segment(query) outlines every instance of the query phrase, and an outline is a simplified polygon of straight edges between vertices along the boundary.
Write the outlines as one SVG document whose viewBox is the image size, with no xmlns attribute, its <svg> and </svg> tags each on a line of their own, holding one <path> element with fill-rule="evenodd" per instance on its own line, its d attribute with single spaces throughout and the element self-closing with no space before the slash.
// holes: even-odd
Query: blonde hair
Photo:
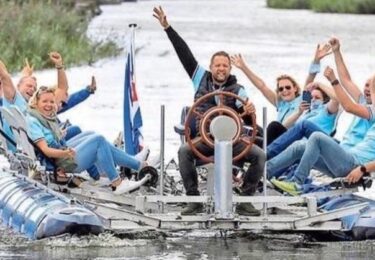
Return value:
<svg viewBox="0 0 375 260">
<path fill-rule="evenodd" d="M 297 89 L 295 93 L 296 98 L 297 97 L 300 96 L 301 89 L 299 85 L 296 80 L 292 77 L 286 74 L 283 74 L 281 75 L 276 78 L 277 84 L 276 93 L 279 94 L 278 87 L 279 89 L 279 83 L 280 81 L 285 79 L 290 81 L 294 87 L 298 88 Z"/>
<path fill-rule="evenodd" d="M 30 107 L 35 109 L 37 106 L 37 102 L 39 101 L 41 94 L 46 93 L 51 93 L 55 94 L 56 87 L 54 87 L 40 86 L 34 93 L 32 97 L 31 97 L 29 101 L 29 105 Z"/>
</svg>

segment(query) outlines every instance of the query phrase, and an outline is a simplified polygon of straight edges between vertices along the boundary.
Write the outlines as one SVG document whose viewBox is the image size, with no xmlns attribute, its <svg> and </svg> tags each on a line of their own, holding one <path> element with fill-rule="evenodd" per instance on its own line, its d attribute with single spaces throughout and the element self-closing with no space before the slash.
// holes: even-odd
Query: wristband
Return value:
<svg viewBox="0 0 375 260">
<path fill-rule="evenodd" d="M 320 63 L 311 63 L 309 69 L 309 74 L 316 74 L 320 72 L 320 67 L 321 69 Z"/>
<path fill-rule="evenodd" d="M 340 84 L 338 83 L 340 82 L 336 79 L 332 81 L 331 84 L 333 86 Z"/>
<path fill-rule="evenodd" d="M 364 174 L 362 175 L 366 175 L 368 172 L 365 166 L 363 165 L 361 165 L 360 167 L 360 171 Z"/>
<path fill-rule="evenodd" d="M 55 65 L 55 67 L 57 70 L 64 69 L 64 65 L 63 64 L 61 65 Z"/>
</svg>

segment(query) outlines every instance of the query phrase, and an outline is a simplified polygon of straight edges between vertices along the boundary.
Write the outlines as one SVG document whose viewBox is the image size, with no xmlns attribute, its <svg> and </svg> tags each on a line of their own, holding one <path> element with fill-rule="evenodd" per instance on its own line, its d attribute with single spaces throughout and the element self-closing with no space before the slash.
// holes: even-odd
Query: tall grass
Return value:
<svg viewBox="0 0 375 260">
<path fill-rule="evenodd" d="M 324 0 L 312 0 L 312 2 L 311 6 L 314 11 L 320 12 L 343 13 L 347 13 L 368 14 L 375 14 L 375 0 L 332 0 L 328 1 Z"/>
<path fill-rule="evenodd" d="M 9 70 L 13 72 L 21 69 L 24 58 L 27 58 L 38 69 L 49 67 L 51 65 L 48 61 L 48 53 L 53 50 L 60 52 L 64 59 L 66 65 L 91 63 L 100 58 L 107 56 L 117 55 L 120 51 L 114 42 L 109 41 L 96 43 L 92 42 L 86 35 L 89 20 L 86 17 L 80 16 L 67 6 L 50 0 L 42 1 L 25 1 L 20 5 L 13 1 L 7 2 L 0 0 L 0 59 L 5 62 Z"/>
<path fill-rule="evenodd" d="M 267 0 L 267 6 L 272 8 L 289 9 L 310 9 L 310 6 L 311 0 Z"/>
<path fill-rule="evenodd" d="M 367 14 L 375 14 L 375 0 L 267 0 L 267 6 L 272 8 L 289 9 L 311 9 L 317 12 L 344 13 Z"/>
</svg>

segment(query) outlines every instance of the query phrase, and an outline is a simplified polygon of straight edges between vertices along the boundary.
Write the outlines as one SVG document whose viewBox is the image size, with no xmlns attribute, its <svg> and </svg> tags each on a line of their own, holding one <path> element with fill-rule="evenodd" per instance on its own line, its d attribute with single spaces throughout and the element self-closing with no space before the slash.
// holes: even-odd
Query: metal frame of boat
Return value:
<svg viewBox="0 0 375 260">
<path fill-rule="evenodd" d="M 165 230 L 169 231 L 202 229 L 207 230 L 230 230 L 234 231 L 245 230 L 325 231 L 337 231 L 346 232 L 351 230 L 344 228 L 341 218 L 358 213 L 368 208 L 369 202 L 362 203 L 328 211 L 324 211 L 317 206 L 318 199 L 356 192 L 358 188 L 344 188 L 326 192 L 317 192 L 294 197 L 280 195 L 268 195 L 266 182 L 263 186 L 263 194 L 259 196 L 233 196 L 231 174 L 223 174 L 231 171 L 232 166 L 230 133 L 221 140 L 215 140 L 215 161 L 220 163 L 208 167 L 207 194 L 202 196 L 177 196 L 165 195 L 164 181 L 168 177 L 167 173 L 169 169 L 165 169 L 164 164 L 164 106 L 162 106 L 161 115 L 161 159 L 159 188 L 156 195 L 131 194 L 127 195 L 115 195 L 106 188 L 86 185 L 82 188 L 74 188 L 48 183 L 48 190 L 53 189 L 71 198 L 76 198 L 103 219 L 106 228 L 119 233 L 141 230 Z M 262 208 L 262 215 L 258 217 L 248 217 L 235 214 L 233 208 L 239 203 L 250 202 L 257 206 Z M 179 204 L 191 202 L 205 203 L 207 212 L 193 216 L 181 216 L 179 212 L 181 208 Z M 19 168 L 29 167 L 19 172 L 30 171 L 30 161 L 36 162 L 23 153 L 18 152 L 13 158 L 13 164 L 17 164 Z M 216 128 L 220 129 L 222 125 L 218 119 Z M 19 138 L 26 138 L 20 134 Z M 266 116 L 264 116 L 264 124 L 266 121 Z M 44 170 L 39 167 L 39 172 Z M 225 125 L 229 123 L 224 120 Z"/>
</svg>

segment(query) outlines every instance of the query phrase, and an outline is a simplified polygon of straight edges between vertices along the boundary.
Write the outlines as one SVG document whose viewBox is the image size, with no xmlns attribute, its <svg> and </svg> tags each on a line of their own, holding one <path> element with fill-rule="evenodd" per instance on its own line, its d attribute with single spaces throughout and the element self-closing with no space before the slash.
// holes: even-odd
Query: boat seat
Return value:
<svg viewBox="0 0 375 260">
<path fill-rule="evenodd" d="M 17 145 L 17 150 L 23 154 L 27 156 L 32 160 L 36 160 L 37 159 L 33 145 L 29 142 L 27 134 L 27 125 L 26 120 L 24 116 L 20 110 L 16 106 L 12 106 L 8 108 L 1 108 L 2 114 L 5 119 L 9 125 L 13 133 L 15 141 Z"/>
<path fill-rule="evenodd" d="M 8 154 L 8 149 L 7 140 L 5 136 L 6 134 L 3 129 L 3 124 L 1 112 L 0 110 L 0 153 L 3 154 Z"/>
<path fill-rule="evenodd" d="M 8 108 L 1 107 L 2 114 L 12 130 L 17 148 L 17 149 L 14 155 L 15 159 L 14 161 L 21 169 L 24 175 L 29 175 L 29 168 L 33 168 L 35 165 L 39 165 L 44 166 L 44 172 L 51 174 L 55 172 L 57 168 L 53 160 L 44 155 L 40 150 L 32 141 L 29 137 L 27 133 L 27 124 L 26 119 L 22 112 L 16 106 L 12 106 Z"/>
</svg>

